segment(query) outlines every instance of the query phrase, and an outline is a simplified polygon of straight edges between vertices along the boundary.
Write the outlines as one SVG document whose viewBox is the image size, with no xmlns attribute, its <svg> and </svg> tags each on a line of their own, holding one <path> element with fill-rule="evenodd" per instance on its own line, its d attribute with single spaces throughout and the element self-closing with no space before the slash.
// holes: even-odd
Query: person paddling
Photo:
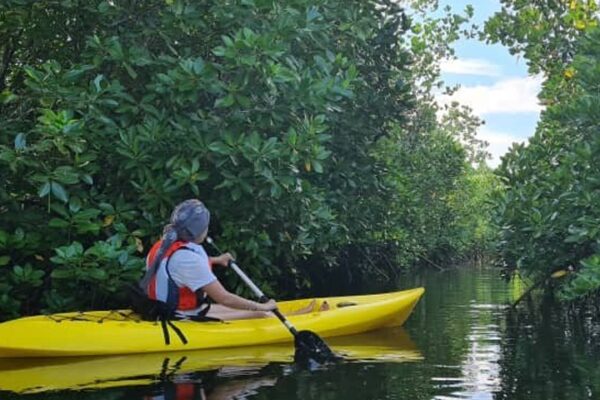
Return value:
<svg viewBox="0 0 600 400">
<path fill-rule="evenodd" d="M 150 299 L 163 303 L 176 318 L 192 318 L 205 317 L 226 320 L 260 318 L 272 315 L 268 312 L 278 308 L 276 303 L 273 299 L 265 303 L 259 303 L 239 296 L 228 291 L 219 281 L 212 271 L 212 265 L 227 266 L 233 258 L 230 252 L 209 258 L 202 245 L 207 236 L 210 219 L 210 212 L 200 200 L 190 199 L 178 204 L 172 213 L 170 223 L 164 227 L 162 238 L 151 249 L 146 260 L 147 270 L 139 285 Z M 293 313 L 298 314 L 313 311 L 315 303 L 306 308 Z M 209 298 L 216 303 L 212 305 Z"/>
</svg>

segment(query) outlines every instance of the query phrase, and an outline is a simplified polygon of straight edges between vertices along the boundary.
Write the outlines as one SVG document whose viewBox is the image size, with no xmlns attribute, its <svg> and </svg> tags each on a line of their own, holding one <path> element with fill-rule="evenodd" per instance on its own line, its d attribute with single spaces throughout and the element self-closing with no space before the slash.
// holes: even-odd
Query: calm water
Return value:
<svg viewBox="0 0 600 400">
<path fill-rule="evenodd" d="M 510 313 L 506 305 L 513 298 L 514 290 L 489 270 L 465 269 L 440 273 L 431 273 L 403 280 L 399 287 L 424 286 L 427 291 L 404 328 L 382 331 L 362 336 L 326 340 L 335 348 L 348 354 L 350 359 L 346 362 L 312 371 L 299 370 L 290 362 L 291 350 L 288 346 L 219 354 L 190 354 L 83 361 L 79 364 L 39 365 L 28 374 L 30 390 L 36 386 L 48 387 L 50 381 L 60 385 L 80 385 L 84 390 L 60 390 L 35 394 L 16 394 L 0 390 L 0 399 L 121 399 L 126 400 L 158 399 L 179 400 L 202 399 L 537 399 L 600 399 L 600 327 L 598 311 L 575 318 L 559 311 L 557 305 L 547 303 L 535 313 Z M 23 377 L 5 375 L 8 381 L 15 383 Z M 6 368 L 0 374 L 12 373 Z"/>
</svg>

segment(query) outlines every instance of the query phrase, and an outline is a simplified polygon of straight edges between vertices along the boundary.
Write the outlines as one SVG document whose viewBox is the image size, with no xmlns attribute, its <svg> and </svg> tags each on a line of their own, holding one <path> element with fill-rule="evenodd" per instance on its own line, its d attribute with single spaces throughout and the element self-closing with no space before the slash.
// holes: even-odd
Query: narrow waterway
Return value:
<svg viewBox="0 0 600 400">
<path fill-rule="evenodd" d="M 511 313 L 507 306 L 515 294 L 510 285 L 501 280 L 495 270 L 467 268 L 440 273 L 434 272 L 403 278 L 397 287 L 406 288 L 424 286 L 427 291 L 404 328 L 386 330 L 358 336 L 326 340 L 349 357 L 347 361 L 311 371 L 298 369 L 291 362 L 292 349 L 288 346 L 248 349 L 217 353 L 178 354 L 82 360 L 78 365 L 71 362 L 54 362 L 41 365 L 1 366 L 0 373 L 7 379 L 0 379 L 0 399 L 97 399 L 126 400 L 158 399 L 178 400 L 205 399 L 448 399 L 600 399 L 600 325 L 597 311 L 575 318 L 549 303 L 534 312 Z M 11 381 L 12 389 L 29 392 L 17 394 L 6 390 Z"/>
</svg>

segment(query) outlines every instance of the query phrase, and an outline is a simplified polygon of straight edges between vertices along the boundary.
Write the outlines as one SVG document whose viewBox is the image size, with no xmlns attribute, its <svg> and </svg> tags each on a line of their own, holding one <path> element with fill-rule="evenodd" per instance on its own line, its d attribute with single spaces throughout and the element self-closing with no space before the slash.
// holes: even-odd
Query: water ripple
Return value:
<svg viewBox="0 0 600 400">
<path fill-rule="evenodd" d="M 493 393 L 499 391 L 501 387 L 500 368 L 498 364 L 501 354 L 501 348 L 500 343 L 503 339 L 500 329 L 500 325 L 492 320 L 501 316 L 504 311 L 505 306 L 494 304 L 482 304 L 472 303 L 467 306 L 467 312 L 463 314 L 469 319 L 470 324 L 469 333 L 466 337 L 467 341 L 467 348 L 460 367 L 460 377 L 437 376 L 430 378 L 435 388 L 442 392 L 433 398 L 437 400 L 464 399 L 488 400 L 493 398 Z"/>
</svg>

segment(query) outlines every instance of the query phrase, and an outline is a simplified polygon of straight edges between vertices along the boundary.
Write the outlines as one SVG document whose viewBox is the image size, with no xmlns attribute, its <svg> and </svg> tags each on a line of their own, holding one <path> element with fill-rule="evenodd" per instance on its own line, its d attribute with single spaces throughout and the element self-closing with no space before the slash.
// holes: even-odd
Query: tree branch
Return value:
<svg viewBox="0 0 600 400">
<path fill-rule="evenodd" d="M 15 47 L 13 46 L 14 40 L 9 39 L 6 44 L 2 57 L 2 66 L 0 70 L 0 93 L 4 90 L 6 86 L 5 81 L 6 81 L 6 77 L 8 73 L 11 61 L 15 51 Z"/>
</svg>

